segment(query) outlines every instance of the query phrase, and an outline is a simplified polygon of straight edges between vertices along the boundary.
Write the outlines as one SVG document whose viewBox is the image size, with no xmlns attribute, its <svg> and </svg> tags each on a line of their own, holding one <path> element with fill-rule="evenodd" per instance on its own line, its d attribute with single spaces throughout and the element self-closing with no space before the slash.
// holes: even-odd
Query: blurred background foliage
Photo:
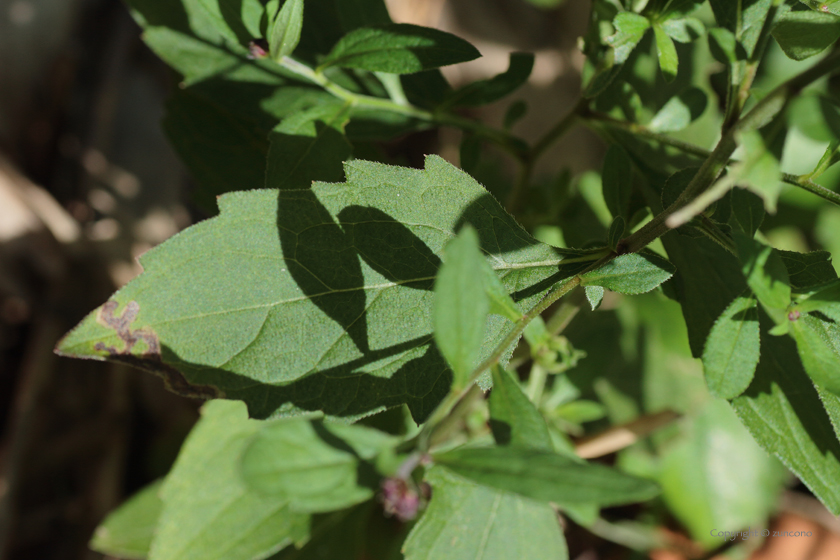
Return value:
<svg viewBox="0 0 840 560">
<path fill-rule="evenodd" d="M 173 135 L 173 119 L 201 118 L 201 88 L 178 89 L 178 78 L 141 42 L 137 25 L 117 0 L 0 0 L 0 407 L 2 426 L 0 496 L 0 558 L 100 558 L 86 544 L 103 516 L 134 491 L 166 473 L 197 416 L 197 404 L 165 392 L 156 379 L 115 365 L 58 360 L 51 352 L 58 337 L 113 291 L 140 272 L 135 257 L 213 211 L 213 198 L 197 196 L 194 182 L 209 179 L 182 167 L 160 123 Z M 597 434 L 601 443 L 612 426 L 630 426 L 592 456 L 610 455 L 626 470 L 659 480 L 665 492 L 646 507 L 570 512 L 566 533 L 572 558 L 699 558 L 718 553 L 727 558 L 772 557 L 772 547 L 756 552 L 760 539 L 724 543 L 708 531 L 787 525 L 807 528 L 824 537 L 808 551 L 787 550 L 785 560 L 831 554 L 840 524 L 775 460 L 760 449 L 727 406 L 708 395 L 699 360 L 693 358 L 679 304 L 660 291 L 639 297 L 608 294 L 598 311 L 583 310 L 574 315 L 555 354 L 540 362 L 550 376 L 540 405 L 560 446 Z M 552 0 L 390 0 L 392 19 L 445 29 L 475 43 L 484 57 L 443 71 L 455 87 L 505 71 L 510 51 L 534 51 L 536 64 L 526 86 L 509 98 L 464 112 L 499 127 L 509 114 L 528 108 L 513 130 L 526 140 L 535 140 L 574 107 L 587 68 L 577 40 L 588 30 L 589 2 Z M 582 125 L 563 137 L 542 160 L 521 203 L 520 221 L 541 241 L 575 248 L 606 238 L 611 218 L 601 191 L 601 168 L 606 144 Z M 660 71 L 652 35 L 648 34 L 598 101 L 598 110 L 619 119 L 649 124 L 668 101 L 698 86 L 708 100 L 689 126 L 671 135 L 710 150 L 717 140 L 723 116 L 722 65 L 711 55 L 706 40 L 676 45 L 680 63 L 676 78 L 666 82 Z M 438 153 L 469 171 L 501 200 L 507 199 L 516 170 L 491 147 L 476 151 L 460 131 L 444 129 L 401 135 L 387 142 L 358 142 L 355 156 L 417 166 L 425 153 Z M 823 99 L 837 99 L 840 77 L 817 81 L 785 113 L 779 150 L 783 171 L 800 175 L 813 169 L 829 142 L 840 138 L 840 113 Z M 823 248 L 840 256 L 840 210 L 799 189 L 785 188 L 776 215 L 767 215 L 758 235 L 777 248 L 804 252 Z M 765 93 L 811 63 L 791 61 L 772 41 L 754 86 Z M 672 151 L 658 154 L 631 138 L 622 139 L 644 161 L 663 162 L 673 172 L 699 161 Z M 836 191 L 840 179 L 837 165 L 819 178 L 823 185 Z M 215 177 L 218 181 L 262 182 L 262 167 L 258 177 Z M 705 7 L 694 16 L 711 25 L 713 13 Z"/>
</svg>

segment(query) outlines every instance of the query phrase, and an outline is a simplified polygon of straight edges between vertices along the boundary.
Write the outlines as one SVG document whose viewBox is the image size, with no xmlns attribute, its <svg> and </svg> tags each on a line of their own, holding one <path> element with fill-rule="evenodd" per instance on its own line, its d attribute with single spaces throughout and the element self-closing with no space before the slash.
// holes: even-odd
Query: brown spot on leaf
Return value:
<svg viewBox="0 0 840 560">
<path fill-rule="evenodd" d="M 162 379 L 167 389 L 182 396 L 203 399 L 220 398 L 225 395 L 217 388 L 206 385 L 194 385 L 189 383 L 180 371 L 162 361 L 159 337 L 149 326 L 132 330 L 131 325 L 137 317 L 140 309 L 137 301 L 130 301 L 119 316 L 114 314 L 119 305 L 116 301 L 110 300 L 102 306 L 97 319 L 100 323 L 115 331 L 124 344 L 124 348 L 118 349 L 113 346 L 107 346 L 100 341 L 93 346 L 99 351 L 107 351 L 110 355 L 110 360 L 127 364 L 154 374 Z M 131 352 L 139 341 L 145 342 L 146 350 L 136 355 Z"/>
</svg>

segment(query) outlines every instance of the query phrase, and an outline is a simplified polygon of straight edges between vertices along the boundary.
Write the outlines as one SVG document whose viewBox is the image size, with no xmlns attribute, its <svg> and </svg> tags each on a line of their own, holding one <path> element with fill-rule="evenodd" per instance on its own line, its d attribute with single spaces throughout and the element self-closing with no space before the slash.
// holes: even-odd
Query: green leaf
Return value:
<svg viewBox="0 0 840 560">
<path fill-rule="evenodd" d="M 689 530 L 692 538 L 710 550 L 720 545 L 721 538 L 711 534 L 709 527 L 731 527 L 766 526 L 769 516 L 776 507 L 778 497 L 788 475 L 785 469 L 756 444 L 726 402 L 710 401 L 695 420 L 689 424 L 688 433 L 662 457 L 662 468 L 659 479 L 663 492 L 663 499 L 674 514 Z"/>
<path fill-rule="evenodd" d="M 444 261 L 435 281 L 434 292 L 435 298 L 433 315 L 435 340 L 439 349 L 453 370 L 453 390 L 460 390 L 466 385 L 479 357 L 484 336 L 486 319 L 490 310 L 490 303 L 485 290 L 480 289 L 483 275 L 482 268 L 487 265 L 479 246 L 479 238 L 475 230 L 468 225 L 446 247 Z"/>
<path fill-rule="evenodd" d="M 145 271 L 65 337 L 58 348 L 61 354 L 127 363 L 160 374 L 174 391 L 206 397 L 219 396 L 247 401 L 252 417 L 298 414 L 302 411 L 323 410 L 327 415 L 353 419 L 407 402 L 416 420 L 422 421 L 450 389 L 451 373 L 433 342 L 433 285 L 444 247 L 462 223 L 471 223 L 478 233 L 482 250 L 504 287 L 524 310 L 534 306 L 555 283 L 583 270 L 599 253 L 552 248 L 531 238 L 475 180 L 435 155 L 428 157 L 424 171 L 355 160 L 346 164 L 347 183 L 314 185 L 310 190 L 253 191 L 229 194 L 220 198 L 221 215 L 193 226 L 140 258 Z M 509 320 L 493 315 L 488 321 L 482 359 L 507 335 Z M 571 255 L 575 263 L 562 264 Z"/>
<path fill-rule="evenodd" d="M 806 372 L 817 385 L 835 394 L 840 396 L 840 327 L 834 322 L 825 321 L 811 314 L 806 314 L 790 321 L 790 331 L 795 340 L 799 356 Z"/>
<path fill-rule="evenodd" d="M 692 87 L 677 96 L 670 98 L 656 114 L 647 126 L 651 130 L 657 132 L 676 132 L 686 128 L 703 114 L 707 105 L 707 95 L 697 87 Z"/>
<path fill-rule="evenodd" d="M 732 65 L 739 61 L 748 58 L 741 45 L 735 36 L 728 28 L 716 27 L 708 30 L 708 39 L 711 55 L 719 62 L 723 64 Z"/>
<path fill-rule="evenodd" d="M 732 32 L 738 39 L 744 50 L 747 57 L 751 56 L 757 44 L 765 20 L 775 0 L 709 0 L 719 26 L 726 28 Z"/>
<path fill-rule="evenodd" d="M 551 451 L 554 447 L 544 418 L 524 393 L 512 374 L 499 365 L 495 365 L 492 370 L 493 386 L 489 399 L 490 425 L 495 441 L 500 445 L 509 445 Z"/>
<path fill-rule="evenodd" d="M 705 33 L 705 27 L 700 20 L 693 18 L 675 18 L 662 21 L 661 26 L 664 32 L 675 41 L 682 43 L 688 43 L 694 41 Z"/>
<path fill-rule="evenodd" d="M 806 299 L 800 302 L 795 309 L 802 313 L 817 311 L 829 317 L 837 323 L 840 323 L 840 282 L 835 281 L 826 287 L 813 293 Z"/>
<path fill-rule="evenodd" d="M 624 236 L 625 228 L 626 228 L 624 220 L 621 216 L 616 216 L 612 223 L 611 223 L 608 235 L 608 246 L 613 250 L 615 250 L 621 240 Z"/>
<path fill-rule="evenodd" d="M 818 0 L 800 0 L 801 3 L 806 5 L 817 11 L 840 15 L 840 4 L 837 4 L 838 0 L 828 0 L 821 2 Z"/>
<path fill-rule="evenodd" d="M 745 290 L 746 284 L 738 260 L 720 246 L 705 238 L 697 239 L 672 234 L 664 236 L 662 240 L 670 259 L 677 268 L 674 278 L 669 283 L 681 306 L 687 328 L 692 355 L 698 358 L 702 356 L 706 340 L 713 325 L 729 304 Z"/>
<path fill-rule="evenodd" d="M 602 181 L 603 197 L 609 210 L 613 217 L 621 216 L 626 224 L 630 222 L 629 205 L 633 189 L 633 172 L 632 163 L 626 152 L 616 144 L 612 144 L 605 155 L 602 171 Z"/>
<path fill-rule="evenodd" d="M 506 111 L 503 120 L 503 127 L 508 130 L 515 124 L 524 117 L 527 112 L 528 106 L 526 102 L 522 100 L 517 100 L 510 105 Z"/>
<path fill-rule="evenodd" d="M 760 348 L 758 313 L 755 297 L 749 296 L 739 296 L 724 311 L 713 326 L 706 342 L 703 358 L 704 371 L 709 390 L 716 397 L 731 399 L 741 394 L 749 387 L 759 360 Z"/>
<path fill-rule="evenodd" d="M 292 189 L 308 189 L 314 181 L 340 181 L 343 177 L 343 162 L 349 159 L 352 153 L 352 147 L 343 134 L 343 129 L 349 118 L 349 106 L 341 103 L 319 105 L 296 113 L 288 117 L 275 127 L 270 136 L 270 146 L 265 177 L 265 186 L 269 188 Z"/>
<path fill-rule="evenodd" d="M 631 254 L 627 254 L 619 256 L 597 269 L 586 273 L 581 276 L 581 284 L 585 286 L 599 286 L 620 293 L 633 295 L 647 292 L 652 290 L 670 278 L 673 274 L 675 269 L 667 260 L 653 253 L 646 252 Z"/>
<path fill-rule="evenodd" d="M 304 0 L 285 0 L 274 21 L 268 37 L 270 49 L 270 57 L 274 60 L 279 62 L 283 57 L 291 55 L 296 48 L 300 40 L 303 23 Z"/>
<path fill-rule="evenodd" d="M 117 509 L 109 514 L 97 528 L 89 545 L 92 550 L 115 557 L 130 559 L 144 559 L 148 557 L 152 540 L 163 506 L 159 493 L 163 481 L 159 480 L 145 487 L 132 496 Z"/>
<path fill-rule="evenodd" d="M 783 186 L 781 179 L 781 170 L 779 162 L 772 152 L 768 150 L 762 137 L 758 131 L 751 131 L 739 134 L 739 142 L 743 149 L 743 156 L 742 161 L 732 167 L 728 176 L 722 180 L 729 181 L 753 192 L 763 199 L 766 210 L 775 215 L 778 198 Z"/>
<path fill-rule="evenodd" d="M 777 21 L 773 29 L 772 34 L 786 55 L 793 60 L 803 60 L 822 52 L 835 42 L 840 36 L 840 17 L 832 14 L 814 11 L 788 11 Z"/>
<path fill-rule="evenodd" d="M 251 438 L 260 430 L 261 422 L 247 419 L 245 407 L 240 403 L 217 400 L 204 405 L 201 419 L 187 439 L 170 474 L 166 478 L 160 493 L 163 509 L 151 547 L 150 560 L 167 560 L 174 559 L 231 560 L 264 558 L 290 544 L 304 542 L 308 536 L 309 516 L 292 512 L 284 499 L 264 495 L 249 489 L 241 479 L 239 471 L 240 459 Z"/>
<path fill-rule="evenodd" d="M 772 248 L 750 238 L 740 232 L 734 231 L 733 236 L 740 260 L 743 264 L 742 271 L 749 286 L 763 305 L 771 309 L 786 309 L 791 300 L 791 290 L 789 276 L 784 263 L 779 253 Z"/>
<path fill-rule="evenodd" d="M 536 500 L 556 503 L 561 506 L 568 504 L 595 503 L 601 506 L 608 506 L 645 501 L 658 494 L 658 487 L 650 481 L 625 474 L 600 464 L 583 462 L 547 451 L 512 447 L 489 447 L 485 448 L 462 448 L 432 456 L 435 462 L 460 475 L 486 486 L 522 495 Z"/>
<path fill-rule="evenodd" d="M 814 251 L 806 253 L 801 253 L 794 251 L 778 251 L 778 252 L 788 272 L 791 286 L 798 293 L 813 292 L 837 280 L 837 276 L 832 263 L 832 254 L 827 251 Z"/>
<path fill-rule="evenodd" d="M 731 192 L 731 206 L 733 214 L 738 223 L 747 236 L 753 238 L 763 222 L 765 217 L 764 203 L 759 196 L 745 189 L 735 188 Z"/>
<path fill-rule="evenodd" d="M 840 140 L 832 139 L 814 170 L 809 174 L 809 178 L 813 179 L 819 176 L 840 160 Z"/>
<path fill-rule="evenodd" d="M 527 82 L 533 68 L 534 60 L 534 54 L 528 53 L 515 52 L 510 54 L 508 70 L 503 73 L 497 75 L 490 79 L 473 82 L 455 91 L 439 106 L 438 110 L 456 106 L 475 107 L 485 105 L 499 100 L 513 92 Z"/>
<path fill-rule="evenodd" d="M 675 79 L 677 74 L 679 61 L 675 46 L 673 41 L 662 27 L 661 24 L 655 23 L 653 27 L 657 49 L 659 65 L 666 82 L 671 82 Z"/>
<path fill-rule="evenodd" d="M 601 304 L 604 296 L 605 291 L 603 287 L 597 286 L 585 286 L 585 293 L 587 300 L 590 304 L 592 311 L 596 310 Z"/>
<path fill-rule="evenodd" d="M 801 365 L 794 342 L 789 337 L 777 337 L 762 349 L 762 355 L 751 386 L 743 395 L 733 400 L 733 408 L 756 440 L 765 450 L 776 455 L 835 515 L 840 514 L 840 488 L 835 481 L 840 480 L 840 443 L 818 394 Z M 772 324 L 762 318 L 761 329 L 764 338 Z"/>
<path fill-rule="evenodd" d="M 617 65 L 623 64 L 641 40 L 650 26 L 650 21 L 643 16 L 630 12 L 620 12 L 614 19 L 613 24 L 616 30 L 615 34 L 607 38 L 607 43 L 614 48 L 614 63 Z"/>
<path fill-rule="evenodd" d="M 372 498 L 378 486 L 379 477 L 369 462 L 382 451 L 395 445 L 396 439 L 377 430 L 362 426 L 344 425 L 294 418 L 272 422 L 262 427 L 243 454 L 241 464 L 243 479 L 250 488 L 263 495 L 285 500 L 293 511 L 304 513 L 326 512 L 351 506 Z"/>
<path fill-rule="evenodd" d="M 434 467 L 426 472 L 426 479 L 433 487 L 433 496 L 426 512 L 408 536 L 404 546 L 405 560 L 462 560 L 468 558 L 480 558 L 484 560 L 509 560 L 513 558 L 527 558 L 531 560 L 568 560 L 568 551 L 556 513 L 549 505 L 473 483 L 439 467 Z"/>
<path fill-rule="evenodd" d="M 480 53 L 468 42 L 454 35 L 434 29 L 408 24 L 389 24 L 360 28 L 352 31 L 343 37 L 321 63 L 320 69 L 334 66 L 400 74 L 408 74 L 468 61 L 479 57 Z"/>
</svg>

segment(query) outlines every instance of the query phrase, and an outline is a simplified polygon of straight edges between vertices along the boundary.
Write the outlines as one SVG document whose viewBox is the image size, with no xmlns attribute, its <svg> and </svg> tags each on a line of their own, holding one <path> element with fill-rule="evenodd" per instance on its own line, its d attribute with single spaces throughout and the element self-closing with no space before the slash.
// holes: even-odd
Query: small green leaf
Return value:
<svg viewBox="0 0 840 560">
<path fill-rule="evenodd" d="M 711 55 L 719 62 L 729 65 L 733 64 L 740 60 L 745 60 L 747 56 L 734 34 L 728 29 L 720 27 L 708 29 L 708 39 Z"/>
<path fill-rule="evenodd" d="M 645 501 L 659 494 L 657 486 L 650 481 L 625 474 L 617 470 L 599 464 L 582 462 L 547 451 L 509 447 L 490 447 L 486 448 L 461 448 L 433 456 L 433 460 L 460 475 L 486 486 L 522 495 L 539 501 L 552 502 L 562 506 L 566 504 L 595 503 L 601 506 L 608 506 Z"/>
<path fill-rule="evenodd" d="M 612 223 L 611 223 L 608 235 L 608 246 L 613 250 L 615 250 L 621 240 L 624 236 L 626 226 L 624 220 L 620 215 L 615 217 Z"/>
<path fill-rule="evenodd" d="M 838 0 L 828 0 L 821 2 L 818 0 L 800 0 L 801 3 L 806 5 L 819 12 L 835 14 L 836 15 L 840 15 L 840 4 L 838 4 Z"/>
<path fill-rule="evenodd" d="M 757 44 L 765 20 L 773 4 L 773 0 L 756 0 L 748 2 L 743 0 L 709 0 L 719 27 L 724 27 L 731 31 L 739 40 L 747 57 L 751 56 Z"/>
<path fill-rule="evenodd" d="M 657 48 L 659 65 L 663 76 L 666 82 L 672 82 L 676 77 L 678 69 L 678 57 L 675 46 L 673 41 L 659 23 L 653 25 L 655 40 Z"/>
<path fill-rule="evenodd" d="M 510 54 L 508 69 L 503 73 L 497 75 L 492 78 L 471 83 L 455 91 L 439 106 L 438 110 L 445 108 L 460 106 L 473 107 L 485 105 L 499 100 L 513 92 L 527 82 L 533 68 L 534 60 L 534 54 L 528 53 L 515 52 Z"/>
<path fill-rule="evenodd" d="M 460 560 L 475 558 L 486 560 L 510 560 L 516 558 L 526 558 L 530 560 L 569 560 L 566 544 L 555 512 L 548 504 L 536 502 L 523 497 L 480 485 L 456 475 L 441 467 L 433 467 L 426 472 L 426 479 L 432 487 L 433 493 L 428 509 L 409 535 L 403 548 L 406 560 Z"/>
<path fill-rule="evenodd" d="M 159 493 L 163 481 L 159 480 L 145 487 L 133 495 L 117 509 L 109 514 L 97 528 L 89 545 L 91 549 L 106 555 L 129 559 L 144 559 L 148 557 L 152 540 L 163 506 Z"/>
<path fill-rule="evenodd" d="M 705 27 L 701 21 L 695 18 L 672 18 L 661 23 L 662 28 L 669 37 L 678 42 L 683 43 L 690 43 L 703 35 L 705 31 Z"/>
<path fill-rule="evenodd" d="M 524 393 L 519 384 L 510 373 L 497 364 L 492 370 L 493 386 L 489 399 L 490 425 L 494 438 L 499 445 L 509 445 L 553 451 L 553 444 L 544 418 Z"/>
<path fill-rule="evenodd" d="M 650 26 L 650 21 L 643 16 L 630 12 L 620 12 L 614 19 L 613 24 L 616 30 L 615 34 L 607 38 L 607 43 L 614 48 L 614 63 L 617 65 L 623 64 L 641 40 L 647 30 Z"/>
<path fill-rule="evenodd" d="M 585 286 L 585 293 L 587 300 L 590 304 L 592 310 L 595 310 L 601 305 L 605 292 L 604 288 L 600 286 Z"/>
<path fill-rule="evenodd" d="M 581 278 L 584 286 L 599 286 L 617 292 L 631 295 L 644 293 L 654 289 L 673 275 L 675 269 L 667 260 L 653 253 L 647 252 L 621 255 L 597 269 L 583 274 Z"/>
<path fill-rule="evenodd" d="M 811 314 L 798 316 L 794 315 L 790 323 L 791 334 L 795 340 L 799 355 L 805 370 L 817 385 L 835 394 L 840 396 L 840 327 L 834 322 L 825 321 Z"/>
<path fill-rule="evenodd" d="M 786 268 L 779 253 L 772 248 L 750 238 L 740 232 L 734 231 L 733 237 L 738 251 L 738 255 L 743 265 L 742 270 L 747 283 L 763 305 L 771 309 L 782 310 L 786 309 L 791 300 L 791 290 L 789 276 Z"/>
<path fill-rule="evenodd" d="M 840 18 L 834 14 L 814 11 L 788 11 L 777 21 L 773 29 L 772 34 L 784 52 L 789 58 L 799 61 L 821 53 L 837 40 L 840 35 Z"/>
<path fill-rule="evenodd" d="M 321 63 L 321 69 L 334 66 L 400 74 L 408 74 L 473 60 L 481 55 L 470 43 L 454 35 L 434 29 L 408 24 L 389 24 L 359 28 L 342 37 Z"/>
<path fill-rule="evenodd" d="M 279 62 L 283 57 L 291 55 L 300 41 L 301 31 L 303 24 L 304 0 L 285 0 L 274 22 L 269 34 L 270 57 L 274 60 Z"/>
<path fill-rule="evenodd" d="M 755 297 L 750 296 L 739 296 L 724 311 L 711 329 L 702 358 L 706 380 L 710 391 L 716 397 L 731 399 L 741 394 L 749 387 L 759 360 L 760 348 L 758 313 Z"/>
<path fill-rule="evenodd" d="M 731 206 L 733 214 L 744 232 L 750 237 L 754 237 L 764 220 L 765 216 L 764 204 L 759 196 L 745 189 L 735 188 L 731 192 Z"/>
<path fill-rule="evenodd" d="M 201 419 L 187 439 L 172 470 L 166 479 L 160 493 L 164 506 L 152 543 L 150 560 L 180 560 L 187 557 L 205 560 L 242 560 L 266 557 L 287 545 L 305 541 L 309 535 L 310 516 L 291 511 L 285 499 L 268 496 L 250 489 L 243 482 L 239 471 L 241 457 L 251 439 L 260 429 L 261 423 L 247 418 L 246 407 L 241 403 L 214 399 L 203 407 Z"/>
<path fill-rule="evenodd" d="M 486 262 L 479 247 L 479 239 L 475 230 L 468 225 L 446 246 L 444 263 L 438 273 L 434 288 L 435 298 L 433 315 L 435 340 L 438 347 L 452 368 L 454 375 L 453 387 L 457 390 L 464 387 L 477 361 L 484 337 L 485 323 L 491 306 L 485 290 L 480 289 L 483 279 L 482 269 Z"/>
<path fill-rule="evenodd" d="M 806 299 L 801 301 L 795 309 L 801 313 L 806 313 L 814 311 L 818 311 L 832 319 L 837 323 L 840 323 L 840 281 L 835 281 L 822 289 L 812 294 Z"/>
<path fill-rule="evenodd" d="M 506 111 L 503 120 L 503 127 L 508 130 L 515 124 L 524 117 L 527 112 L 528 107 L 526 102 L 523 100 L 517 100 L 510 105 Z"/>
<path fill-rule="evenodd" d="M 647 127 L 656 132 L 676 132 L 686 128 L 703 114 L 707 105 L 707 95 L 697 87 L 692 87 L 679 95 L 669 99 L 653 118 Z"/>
<path fill-rule="evenodd" d="M 241 464 L 243 480 L 256 492 L 286 500 L 292 510 L 303 513 L 320 513 L 345 508 L 372 498 L 378 483 L 378 477 L 368 462 L 383 450 L 394 445 L 394 438 L 371 428 L 355 425 L 344 425 L 294 418 L 276 421 L 263 426 L 243 454 Z"/>
<path fill-rule="evenodd" d="M 319 105 L 296 113 L 288 117 L 275 127 L 271 133 L 265 181 L 265 188 L 296 189 L 308 189 L 314 181 L 340 181 L 343 177 L 343 163 L 352 155 L 352 147 L 343 134 L 343 129 L 350 117 L 349 106 L 341 103 Z"/>
<path fill-rule="evenodd" d="M 621 216 L 626 224 L 630 221 L 629 210 L 629 203 L 631 198 L 633 186 L 633 172 L 632 163 L 626 152 L 618 144 L 612 144 L 605 155 L 602 171 L 602 181 L 603 197 L 609 210 L 613 217 Z"/>
<path fill-rule="evenodd" d="M 809 179 L 816 178 L 826 171 L 840 160 L 840 140 L 832 139 L 820 160 L 813 171 L 808 175 Z"/>
</svg>

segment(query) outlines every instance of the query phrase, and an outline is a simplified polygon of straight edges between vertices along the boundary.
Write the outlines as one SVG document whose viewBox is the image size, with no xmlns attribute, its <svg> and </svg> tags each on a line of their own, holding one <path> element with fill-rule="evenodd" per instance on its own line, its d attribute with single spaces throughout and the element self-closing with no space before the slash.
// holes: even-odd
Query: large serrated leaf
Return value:
<svg viewBox="0 0 840 560">
<path fill-rule="evenodd" d="M 840 446 L 832 422 L 799 359 L 796 346 L 789 337 L 777 337 L 764 349 L 752 383 L 745 393 L 732 401 L 733 408 L 756 440 L 766 450 L 774 454 L 836 515 L 840 514 L 840 487 L 836 482 L 840 477 Z M 766 336 L 772 324 L 764 317 L 761 322 L 762 336 Z"/>
<path fill-rule="evenodd" d="M 739 395 L 750 385 L 760 355 L 760 338 L 757 307 L 755 298 L 750 295 L 736 298 L 719 317 L 712 328 L 706 343 L 703 355 L 703 363 L 707 384 L 711 393 L 718 397 L 730 399 Z"/>
<path fill-rule="evenodd" d="M 621 255 L 602 266 L 581 276 L 583 286 L 598 286 L 621 293 L 633 295 L 647 292 L 655 288 L 673 276 L 675 268 L 667 260 L 653 253 L 647 252 Z"/>
<path fill-rule="evenodd" d="M 567 560 L 568 553 L 557 515 L 549 505 L 476 484 L 439 467 L 434 467 L 425 474 L 433 489 L 433 496 L 427 511 L 409 535 L 404 546 L 405 560 L 462 560 L 466 558 L 480 558 L 484 560 L 508 560 L 512 558 L 527 558 L 531 560 Z"/>
<path fill-rule="evenodd" d="M 318 409 L 330 415 L 352 419 L 407 402 L 417 420 L 422 420 L 448 391 L 452 375 L 432 341 L 432 289 L 443 249 L 461 223 L 470 222 L 478 233 L 481 247 L 505 288 L 524 310 L 535 304 L 554 283 L 585 268 L 590 255 L 543 245 L 528 235 L 476 181 L 438 157 L 428 157 L 425 171 L 354 160 L 346 165 L 347 183 L 314 185 L 311 190 L 239 192 L 220 197 L 221 215 L 192 227 L 142 257 L 145 272 L 114 295 L 110 301 L 90 315 L 60 343 L 59 352 L 71 356 L 122 361 L 157 373 L 181 393 L 245 400 L 255 418 Z M 491 315 L 481 354 L 486 356 L 507 332 L 505 318 Z M 569 254 L 579 257 L 569 266 L 562 263 Z"/>
</svg>

